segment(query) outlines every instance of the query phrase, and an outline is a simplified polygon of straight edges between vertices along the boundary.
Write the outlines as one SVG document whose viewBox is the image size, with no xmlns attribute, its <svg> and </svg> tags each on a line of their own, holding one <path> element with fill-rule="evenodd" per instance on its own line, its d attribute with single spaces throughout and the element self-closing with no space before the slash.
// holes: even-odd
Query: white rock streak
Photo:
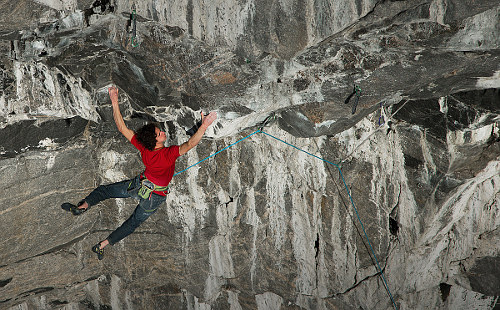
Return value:
<svg viewBox="0 0 500 310">
<path fill-rule="evenodd" d="M 486 50 L 498 48 L 500 44 L 500 7 L 496 7 L 466 19 L 461 26 L 461 29 L 448 41 L 447 46 L 459 50 Z"/>
<path fill-rule="evenodd" d="M 256 296 L 257 309 L 260 310 L 271 310 L 280 309 L 281 306 L 283 302 L 283 298 L 271 292 L 265 292 L 265 293 L 257 295 Z"/>
<path fill-rule="evenodd" d="M 4 115 L 13 122 L 18 120 L 19 115 L 24 115 L 24 119 L 34 116 L 51 116 L 65 118 L 77 116 L 97 122 L 100 118 L 95 108 L 92 96 L 87 90 L 82 87 L 82 79 L 71 76 L 66 76 L 56 68 L 50 69 L 42 63 L 34 62 L 27 62 L 23 63 L 14 61 L 14 73 L 16 78 L 17 94 L 17 98 L 9 100 L 8 104 L 1 106 L 0 115 Z M 65 79 L 64 85 L 61 85 L 58 79 Z M 13 112 L 17 115 L 14 117 L 8 116 Z"/>
<path fill-rule="evenodd" d="M 238 294 L 234 292 L 230 291 L 228 291 L 228 302 L 230 306 L 229 310 L 243 310 L 243 309 L 239 303 L 238 296 Z"/>
<path fill-rule="evenodd" d="M 476 82 L 476 87 L 484 89 L 493 88 L 500 88 L 500 70 L 495 72 L 495 74 L 491 77 L 479 77 L 477 83 Z"/>
<path fill-rule="evenodd" d="M 252 240 L 252 248 L 250 256 L 251 265 L 250 270 L 250 277 L 252 288 L 254 287 L 256 275 L 257 261 L 257 239 L 259 228 L 261 224 L 261 220 L 256 212 L 255 199 L 255 193 L 253 187 L 247 191 L 247 198 L 248 196 L 247 202 L 246 223 L 252 226 L 253 239 Z"/>
<path fill-rule="evenodd" d="M 438 234 L 444 236 L 453 228 L 457 226 L 458 221 L 466 221 L 467 224 L 459 226 L 471 231 L 464 232 L 464 236 L 469 236 L 471 239 L 479 234 L 491 229 L 495 223 L 500 223 L 500 213 L 498 213 L 500 206 L 493 203 L 498 201 L 498 194 L 500 190 L 500 176 L 498 173 L 500 170 L 500 161 L 493 161 L 478 175 L 458 188 L 453 196 L 446 201 L 427 229 L 420 242 L 422 244 L 434 239 Z M 497 209 L 487 211 L 483 208 L 491 205 Z M 467 244 L 471 244 L 472 240 L 468 240 Z M 469 247 L 466 252 L 471 250 Z M 463 255 L 469 254 L 465 252 Z"/>
<path fill-rule="evenodd" d="M 186 183 L 188 186 L 188 196 L 186 197 L 179 196 L 182 208 L 181 209 L 183 213 L 182 218 L 186 226 L 186 232 L 189 240 L 191 239 L 196 228 L 196 219 L 200 219 L 200 224 L 202 225 L 204 221 L 204 216 L 208 210 L 208 207 L 206 203 L 206 199 L 203 188 L 198 185 L 198 172 L 201 166 L 195 166 L 183 173 L 187 174 Z M 198 155 L 196 151 L 186 153 L 187 161 L 187 167 L 191 166 L 199 161 Z"/>
<path fill-rule="evenodd" d="M 288 219 L 287 213 L 285 207 L 286 203 L 285 198 L 289 196 L 289 192 L 287 191 L 290 175 L 287 166 L 288 154 L 280 148 L 271 148 L 271 154 L 269 154 L 273 160 L 266 165 L 266 174 L 267 180 L 266 187 L 267 199 L 266 201 L 269 212 L 269 226 L 274 242 L 275 248 L 279 251 L 284 244 L 286 239 L 286 235 Z"/>
<path fill-rule="evenodd" d="M 127 178 L 124 172 L 116 168 L 121 166 L 125 163 L 127 159 L 127 155 L 121 154 L 113 150 L 106 150 L 100 154 L 99 161 L 99 169 L 102 175 L 107 182 L 111 183 L 121 181 L 127 179 Z"/>
</svg>

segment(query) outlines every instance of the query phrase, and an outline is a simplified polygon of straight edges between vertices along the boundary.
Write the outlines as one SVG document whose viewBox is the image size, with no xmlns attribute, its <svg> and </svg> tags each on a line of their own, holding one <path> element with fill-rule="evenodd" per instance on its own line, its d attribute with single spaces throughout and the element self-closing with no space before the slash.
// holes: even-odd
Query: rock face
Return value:
<svg viewBox="0 0 500 310">
<path fill-rule="evenodd" d="M 499 308 L 500 282 L 500 7 L 497 1 L 434 0 L 198 1 L 23 1 L 0 1 L 0 186 L 0 225 L 3 235 L 0 241 L 0 308 L 7 309 L 393 309 L 495 309 Z M 106 251 L 104 261 L 98 261 L 90 248 L 126 220 L 136 205 L 132 199 L 107 200 L 77 218 L 59 209 L 62 202 L 77 202 L 98 185 L 134 177 L 144 169 L 137 152 L 115 128 L 106 90 L 112 84 L 119 86 L 121 107 L 129 129 L 137 129 L 148 121 L 157 121 L 168 130 L 168 145 L 185 143 L 201 111 L 216 110 L 220 117 L 197 148 L 177 160 L 178 172 L 232 143 L 239 143 L 173 178 L 167 202 L 133 234 Z M 360 102 L 354 107 L 356 96 L 344 103 L 356 84 Z M 256 132 L 269 115 L 275 115 L 262 132 Z"/>
</svg>

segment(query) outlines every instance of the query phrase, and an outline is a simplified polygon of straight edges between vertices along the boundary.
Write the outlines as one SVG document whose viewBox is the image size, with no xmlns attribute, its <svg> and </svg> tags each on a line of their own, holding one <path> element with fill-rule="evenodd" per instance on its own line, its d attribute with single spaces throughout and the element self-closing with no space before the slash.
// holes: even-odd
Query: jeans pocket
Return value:
<svg viewBox="0 0 500 310">
<path fill-rule="evenodd" d="M 166 197 L 153 193 L 152 193 L 149 199 L 144 201 L 145 202 L 141 205 L 143 206 L 143 210 L 148 213 L 154 213 L 162 203 L 166 201 Z"/>
<path fill-rule="evenodd" d="M 129 187 L 128 185 L 127 191 L 132 198 L 138 199 L 138 194 L 140 187 L 140 180 L 139 176 L 136 177 L 130 180 Z"/>
</svg>

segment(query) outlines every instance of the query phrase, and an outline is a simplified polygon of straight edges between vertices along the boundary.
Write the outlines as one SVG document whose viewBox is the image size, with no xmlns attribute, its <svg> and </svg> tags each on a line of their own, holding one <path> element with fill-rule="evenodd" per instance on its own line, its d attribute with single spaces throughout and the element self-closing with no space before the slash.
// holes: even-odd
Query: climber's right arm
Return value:
<svg viewBox="0 0 500 310">
<path fill-rule="evenodd" d="M 113 111 L 113 117 L 115 122 L 118 129 L 127 139 L 127 140 L 131 141 L 135 133 L 131 130 L 127 128 L 125 124 L 119 108 L 118 95 L 118 89 L 113 86 L 108 89 L 110 98 L 112 103 Z"/>
</svg>

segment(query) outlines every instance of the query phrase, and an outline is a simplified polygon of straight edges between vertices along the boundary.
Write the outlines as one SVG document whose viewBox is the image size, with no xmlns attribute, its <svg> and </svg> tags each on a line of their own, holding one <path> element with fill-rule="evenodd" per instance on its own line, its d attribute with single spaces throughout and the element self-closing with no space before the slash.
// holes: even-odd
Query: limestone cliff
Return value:
<svg viewBox="0 0 500 310">
<path fill-rule="evenodd" d="M 240 1 L 159 0 L 139 2 L 120 0 L 74 1 L 30 0 L 0 1 L 0 230 L 0 309 L 404 309 L 499 309 L 500 288 L 500 4 L 490 0 L 307 0 Z M 168 145 L 185 143 L 201 111 L 218 111 L 219 118 L 198 147 L 177 160 L 177 172 L 258 130 L 268 115 L 277 116 L 263 130 L 271 136 L 259 132 L 174 178 L 166 203 L 132 235 L 106 251 L 105 259 L 99 262 L 89 248 L 126 220 L 136 205 L 132 199 L 108 200 L 76 218 L 60 209 L 61 202 L 77 202 L 98 185 L 133 177 L 143 169 L 138 153 L 115 128 L 107 90 L 113 84 L 119 87 L 122 112 L 131 130 L 155 120 L 168 130 Z M 360 103 L 343 103 L 357 85 Z M 296 148 L 331 162 L 327 163 Z"/>
</svg>

